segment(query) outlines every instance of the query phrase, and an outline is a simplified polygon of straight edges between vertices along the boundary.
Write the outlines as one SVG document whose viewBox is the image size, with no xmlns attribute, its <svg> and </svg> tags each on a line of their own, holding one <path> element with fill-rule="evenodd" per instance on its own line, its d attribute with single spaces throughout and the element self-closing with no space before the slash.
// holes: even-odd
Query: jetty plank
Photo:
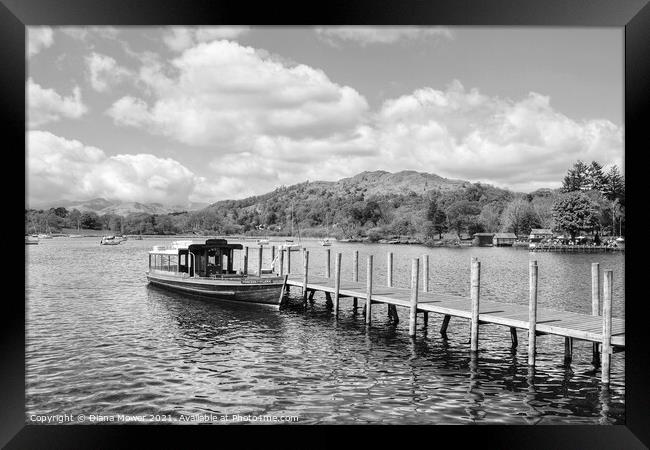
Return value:
<svg viewBox="0 0 650 450">
<path fill-rule="evenodd" d="M 603 343 L 602 324 L 602 316 L 555 310 L 538 307 L 536 329 L 537 333 L 554 335 L 599 343 Z M 529 315 L 528 304 L 504 303 L 493 301 L 480 301 L 479 322 L 524 330 L 529 330 Z M 417 311 L 434 313 L 449 317 L 455 317 L 471 320 L 471 298 L 450 294 L 430 292 L 418 292 Z M 411 307 L 411 292 L 410 288 L 372 286 L 372 304 L 383 303 L 407 308 Z M 367 298 L 367 287 L 365 282 L 344 280 L 340 280 L 339 297 Z M 625 319 L 611 317 L 611 347 L 625 348 Z M 336 293 L 335 279 L 309 275 L 308 289 L 323 292 Z M 304 287 L 304 278 L 302 274 L 290 274 L 287 280 L 287 286 Z"/>
</svg>

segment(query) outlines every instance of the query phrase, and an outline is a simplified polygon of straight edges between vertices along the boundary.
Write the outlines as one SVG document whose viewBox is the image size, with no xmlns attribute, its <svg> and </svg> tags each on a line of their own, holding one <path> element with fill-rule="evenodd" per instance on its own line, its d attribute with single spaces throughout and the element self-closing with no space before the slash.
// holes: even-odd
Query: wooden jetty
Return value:
<svg viewBox="0 0 650 450">
<path fill-rule="evenodd" d="M 624 248 L 601 245 L 575 245 L 553 244 L 537 244 L 533 247 L 529 247 L 530 252 L 551 252 L 574 253 L 591 253 L 615 251 L 624 251 Z"/>
<path fill-rule="evenodd" d="M 334 276 L 330 272 L 330 249 L 326 249 L 326 276 L 313 275 L 309 271 L 309 251 L 303 249 L 303 272 L 298 274 L 289 272 L 286 278 L 286 289 L 290 286 L 301 288 L 303 303 L 313 299 L 315 291 L 324 293 L 329 306 L 333 306 L 335 316 L 339 315 L 340 299 L 346 297 L 353 299 L 353 308 L 357 308 L 357 299 L 365 299 L 364 313 L 366 325 L 370 325 L 372 305 L 387 304 L 389 317 L 398 320 L 396 307 L 409 308 L 409 335 L 415 338 L 418 315 L 423 315 L 424 327 L 428 327 L 428 313 L 440 314 L 444 317 L 440 333 L 445 337 L 451 316 L 470 321 L 470 351 L 479 351 L 479 325 L 492 324 L 509 328 L 512 346 L 517 347 L 517 330 L 525 330 L 528 335 L 528 364 L 534 367 L 536 338 L 542 335 L 557 335 L 565 338 L 565 362 L 571 362 L 573 343 L 575 339 L 593 342 L 593 362 L 601 361 L 603 383 L 609 383 L 611 354 L 625 350 L 625 324 L 623 319 L 611 317 L 611 308 L 613 285 L 613 271 L 605 270 L 602 280 L 604 298 L 600 299 L 601 271 L 598 263 L 592 264 L 592 315 L 541 308 L 537 307 L 538 267 L 536 261 L 531 261 L 529 269 L 529 284 L 530 288 L 529 305 L 514 304 L 480 300 L 480 279 L 481 263 L 475 258 L 471 259 L 470 297 L 429 292 L 429 272 L 428 255 L 424 255 L 422 266 L 419 258 L 412 259 L 411 288 L 393 287 L 393 255 L 389 251 L 386 285 L 379 285 L 373 275 L 373 256 L 369 255 L 367 261 L 367 276 L 365 282 L 358 282 L 358 252 L 354 252 L 351 280 L 344 280 L 341 276 L 341 253 L 336 254 Z M 282 269 L 278 273 L 284 275 Z"/>
</svg>

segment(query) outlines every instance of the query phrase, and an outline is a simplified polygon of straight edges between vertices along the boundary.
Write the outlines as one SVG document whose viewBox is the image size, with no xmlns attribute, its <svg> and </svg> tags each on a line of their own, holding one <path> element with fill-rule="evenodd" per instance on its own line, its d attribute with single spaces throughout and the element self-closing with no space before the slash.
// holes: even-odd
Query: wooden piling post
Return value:
<svg viewBox="0 0 650 450">
<path fill-rule="evenodd" d="M 516 348 L 518 345 L 518 340 L 517 331 L 515 327 L 510 327 L 511 339 L 512 344 L 512 348 Z"/>
<path fill-rule="evenodd" d="M 305 249 L 304 251 L 303 264 L 303 277 L 304 275 L 303 282 L 303 301 L 306 305 L 307 300 L 307 296 L 308 276 L 308 267 L 309 255 L 309 251 Z"/>
<path fill-rule="evenodd" d="M 414 337 L 416 333 L 417 311 L 418 295 L 419 285 L 419 258 L 413 258 L 412 261 L 411 287 L 410 300 L 409 327 L 409 336 Z"/>
<path fill-rule="evenodd" d="M 411 261 L 411 302 L 410 304 L 411 308 L 409 312 L 409 336 L 414 337 L 415 335 L 415 327 L 417 323 L 418 300 L 418 296 L 420 271 L 420 260 L 417 258 L 413 258 Z"/>
<path fill-rule="evenodd" d="M 287 284 L 287 280 L 288 276 L 286 275 L 285 275 L 280 295 L 279 302 L 279 306 L 283 306 L 285 303 L 285 292 Z"/>
<path fill-rule="evenodd" d="M 291 275 L 291 247 L 288 247 L 287 250 L 287 274 Z"/>
<path fill-rule="evenodd" d="M 451 317 L 450 315 L 444 315 L 443 322 L 441 326 L 440 333 L 443 337 L 446 337 L 447 335 L 447 330 Z"/>
<path fill-rule="evenodd" d="M 243 272 L 245 275 L 248 274 L 248 259 L 249 249 L 247 245 L 245 248 L 244 246 L 244 259 L 243 263 L 244 267 L 243 268 Z"/>
<path fill-rule="evenodd" d="M 572 359 L 573 343 L 573 338 L 569 337 L 565 337 L 565 341 L 564 362 L 566 363 L 570 363 Z"/>
<path fill-rule="evenodd" d="M 355 249 L 353 256 L 353 263 L 352 267 L 353 273 L 353 280 L 354 282 L 358 282 L 358 260 L 359 252 Z M 358 307 L 358 301 L 357 297 L 353 297 L 353 309 L 355 312 Z"/>
<path fill-rule="evenodd" d="M 263 260 L 262 262 L 263 256 L 263 246 L 261 245 L 260 244 L 259 249 L 258 266 L 258 270 L 257 272 L 259 277 L 263 276 L 262 275 L 262 266 Z"/>
<path fill-rule="evenodd" d="M 331 277 L 330 268 L 330 259 L 331 253 L 329 248 L 327 249 L 326 250 L 326 269 L 325 276 L 326 278 L 330 278 Z"/>
<path fill-rule="evenodd" d="M 480 263 L 476 258 L 472 258 L 471 267 L 471 335 L 470 339 L 471 351 L 478 351 L 478 331 L 480 295 Z"/>
<path fill-rule="evenodd" d="M 425 254 L 423 257 L 423 267 L 422 272 L 423 270 L 422 284 L 423 288 L 422 291 L 426 293 L 429 291 L 429 254 Z M 428 326 L 428 312 L 424 310 L 423 315 L 423 323 L 425 330 Z"/>
<path fill-rule="evenodd" d="M 274 271 L 275 267 L 275 245 L 271 246 L 271 258 L 270 258 L 272 266 L 272 270 Z"/>
<path fill-rule="evenodd" d="M 366 282 L 367 288 L 366 296 L 365 313 L 365 321 L 368 326 L 371 322 L 371 305 L 372 289 L 373 255 L 369 255 L 367 261 L 367 284 Z"/>
<path fill-rule="evenodd" d="M 424 254 L 423 257 L 422 283 L 422 291 L 424 292 L 428 292 L 429 290 L 429 255 Z"/>
<path fill-rule="evenodd" d="M 278 272 L 281 277 L 284 273 L 284 249 L 280 248 L 278 257 L 279 259 L 279 270 Z"/>
<path fill-rule="evenodd" d="M 529 266 L 529 325 L 528 348 L 528 365 L 535 366 L 536 333 L 537 298 L 538 276 L 538 270 L 537 261 L 530 261 Z"/>
<path fill-rule="evenodd" d="M 592 263 L 591 269 L 592 279 L 592 315 L 597 316 L 600 314 L 600 272 L 599 263 Z M 599 344 L 594 341 L 592 351 L 592 359 L 595 364 L 599 361 Z"/>
<path fill-rule="evenodd" d="M 338 317 L 339 309 L 339 298 L 340 284 L 341 266 L 341 262 L 342 254 L 337 252 L 335 262 L 335 285 L 334 300 L 334 304 L 335 316 Z"/>
<path fill-rule="evenodd" d="M 603 322 L 602 340 L 601 351 L 601 357 L 602 383 L 610 383 L 610 374 L 611 356 L 612 352 L 611 347 L 612 317 L 612 313 L 611 308 L 612 304 L 613 284 L 613 270 L 608 270 L 604 272 L 603 295 L 603 312 L 602 310 Z"/>
<path fill-rule="evenodd" d="M 393 287 L 393 252 L 387 252 L 387 287 Z M 397 314 L 396 305 L 387 304 L 387 311 L 389 319 L 394 319 L 396 324 L 399 320 Z"/>
</svg>

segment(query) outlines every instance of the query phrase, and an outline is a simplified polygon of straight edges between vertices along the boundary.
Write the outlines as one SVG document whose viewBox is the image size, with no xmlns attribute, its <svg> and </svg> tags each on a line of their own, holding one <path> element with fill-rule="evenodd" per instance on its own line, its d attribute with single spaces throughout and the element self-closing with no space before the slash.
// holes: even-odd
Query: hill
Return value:
<svg viewBox="0 0 650 450">
<path fill-rule="evenodd" d="M 209 205 L 206 203 L 189 202 L 184 205 L 164 205 L 160 203 L 151 203 L 125 202 L 117 200 L 108 200 L 104 198 L 94 198 L 89 200 L 77 201 L 61 200 L 45 204 L 32 206 L 33 209 L 42 209 L 46 210 L 50 208 L 63 207 L 69 210 L 76 209 L 82 212 L 94 212 L 101 216 L 107 214 L 114 214 L 124 216 L 133 213 L 142 213 L 160 215 L 188 211 L 194 211 L 204 208 Z"/>
<path fill-rule="evenodd" d="M 411 171 L 392 173 L 384 171 L 364 172 L 335 182 L 323 181 L 308 181 L 290 186 L 282 186 L 269 193 L 244 199 L 219 201 L 202 210 L 190 215 L 190 226 L 195 230 L 204 230 L 208 224 L 213 224 L 213 231 L 225 234 L 262 230 L 290 234 L 292 224 L 305 235 L 320 236 L 327 234 L 339 237 L 353 237 L 379 226 L 382 233 L 409 235 L 424 229 L 429 203 L 434 198 L 443 206 L 460 201 L 470 202 L 469 207 L 480 212 L 481 208 L 488 203 L 498 203 L 500 209 L 517 194 L 510 191 L 483 184 L 444 178 L 434 174 Z"/>
</svg>

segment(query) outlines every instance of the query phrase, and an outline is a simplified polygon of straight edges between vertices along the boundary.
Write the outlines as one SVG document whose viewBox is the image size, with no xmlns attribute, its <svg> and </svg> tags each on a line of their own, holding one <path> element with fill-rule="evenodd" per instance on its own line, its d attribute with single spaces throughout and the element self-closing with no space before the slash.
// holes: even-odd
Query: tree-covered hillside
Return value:
<svg viewBox="0 0 650 450">
<path fill-rule="evenodd" d="M 244 234 L 261 235 L 294 235 L 320 237 L 327 235 L 338 238 L 367 238 L 371 240 L 401 236 L 411 237 L 426 242 L 441 238 L 445 232 L 457 237 L 481 232 L 507 231 L 526 236 L 532 228 L 548 228 L 574 235 L 579 229 L 594 232 L 623 232 L 625 199 L 624 180 L 615 166 L 606 173 L 596 161 L 589 166 L 579 161 L 568 172 L 561 189 L 540 189 L 529 194 L 517 193 L 485 184 L 446 179 L 436 175 L 411 171 L 392 173 L 383 171 L 365 172 L 336 182 L 308 181 L 290 186 L 281 186 L 269 193 L 240 200 L 222 200 L 196 211 L 163 214 L 135 213 L 124 215 L 109 213 L 100 215 L 92 211 L 68 210 L 62 207 L 45 210 L 26 210 L 25 221 L 26 232 L 58 231 L 64 228 L 104 230 L 128 234 L 165 234 L 186 233 L 220 235 Z M 581 217 L 580 221 L 571 218 L 578 214 L 583 215 L 589 211 L 589 217 Z"/>
</svg>

